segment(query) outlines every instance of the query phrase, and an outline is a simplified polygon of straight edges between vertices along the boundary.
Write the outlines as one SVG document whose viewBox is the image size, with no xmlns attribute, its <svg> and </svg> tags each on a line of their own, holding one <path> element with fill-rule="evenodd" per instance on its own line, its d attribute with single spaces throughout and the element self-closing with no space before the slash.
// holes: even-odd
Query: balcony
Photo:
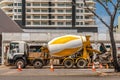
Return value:
<svg viewBox="0 0 120 80">
<path fill-rule="evenodd" d="M 2 0 L 0 3 L 1 4 L 9 3 L 13 3 L 14 0 Z"/>
</svg>

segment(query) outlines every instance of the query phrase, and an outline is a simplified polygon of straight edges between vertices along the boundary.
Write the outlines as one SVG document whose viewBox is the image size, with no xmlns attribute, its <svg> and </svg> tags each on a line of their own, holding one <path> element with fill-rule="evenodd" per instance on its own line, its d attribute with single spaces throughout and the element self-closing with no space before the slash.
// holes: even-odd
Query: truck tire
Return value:
<svg viewBox="0 0 120 80">
<path fill-rule="evenodd" d="M 79 59 L 76 64 L 76 67 L 79 68 L 85 68 L 86 64 L 87 66 L 87 61 L 84 59 Z"/>
<path fill-rule="evenodd" d="M 68 59 L 64 61 L 64 64 L 65 68 L 72 68 L 73 66 L 73 60 L 69 59 Z"/>
<path fill-rule="evenodd" d="M 33 65 L 35 69 L 39 69 L 43 67 L 43 65 L 42 61 L 38 60 L 37 60 L 35 61 L 34 61 Z"/>
<path fill-rule="evenodd" d="M 15 63 L 17 69 L 18 68 L 20 64 L 21 68 L 25 68 L 26 66 L 25 65 L 25 61 L 22 59 L 17 59 Z"/>
</svg>

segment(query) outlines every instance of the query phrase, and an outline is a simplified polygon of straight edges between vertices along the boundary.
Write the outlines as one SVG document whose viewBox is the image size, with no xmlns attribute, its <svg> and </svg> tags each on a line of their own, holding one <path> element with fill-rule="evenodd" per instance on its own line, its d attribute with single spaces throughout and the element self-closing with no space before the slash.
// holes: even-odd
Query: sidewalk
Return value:
<svg viewBox="0 0 120 80">
<path fill-rule="evenodd" d="M 2 66 L 0 66 L 0 76 L 120 76 L 120 73 L 115 73 L 113 69 L 96 69 L 96 71 L 92 71 L 92 69 L 54 69 L 54 71 L 50 71 L 50 69 L 49 68 L 43 69 L 28 69 L 30 68 L 26 69 L 22 69 L 22 71 L 18 71 L 17 69 L 10 69 L 10 67 Z"/>
</svg>

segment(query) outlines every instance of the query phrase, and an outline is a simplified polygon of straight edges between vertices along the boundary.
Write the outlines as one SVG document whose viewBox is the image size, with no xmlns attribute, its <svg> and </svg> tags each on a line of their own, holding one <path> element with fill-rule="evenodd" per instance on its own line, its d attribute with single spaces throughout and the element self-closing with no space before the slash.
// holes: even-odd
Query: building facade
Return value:
<svg viewBox="0 0 120 80">
<path fill-rule="evenodd" d="M 70 29 L 76 29 L 78 33 L 79 32 L 97 32 L 98 30 L 97 26 L 95 22 L 95 16 L 89 11 L 87 9 L 84 5 L 83 1 L 81 0 L 26 0 L 24 1 L 26 2 L 22 3 L 22 0 L 2 0 L 0 3 L 1 4 L 1 8 L 11 19 L 19 22 L 20 21 L 21 21 L 23 16 L 25 16 L 25 24 L 24 28 L 27 29 L 35 28 L 36 29 Z M 87 3 L 91 9 L 95 10 L 95 4 L 94 0 L 86 0 Z M 23 9 L 24 8 L 25 13 L 22 13 Z M 25 7 L 21 7 L 24 5 L 23 4 L 25 5 Z"/>
</svg>

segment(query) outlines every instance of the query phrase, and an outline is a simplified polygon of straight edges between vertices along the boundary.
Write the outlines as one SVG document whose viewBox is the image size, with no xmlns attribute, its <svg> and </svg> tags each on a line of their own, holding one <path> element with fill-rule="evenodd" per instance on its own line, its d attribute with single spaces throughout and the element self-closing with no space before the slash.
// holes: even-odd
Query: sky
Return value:
<svg viewBox="0 0 120 80">
<path fill-rule="evenodd" d="M 103 20 L 109 24 L 110 19 L 108 15 L 106 13 L 103 7 L 101 7 L 101 5 L 97 3 L 96 4 L 96 13 L 101 17 L 102 17 Z M 101 21 L 99 21 L 96 17 L 96 24 L 98 25 L 98 29 L 101 34 L 101 32 L 105 33 L 107 31 L 107 27 L 106 29 L 105 25 L 102 24 Z M 119 15 L 118 12 L 115 20 L 115 24 L 113 25 L 117 25 L 118 23 L 118 17 Z M 109 4 L 109 8 L 111 11 L 112 12 L 113 12 L 113 8 L 111 4 Z M 116 0 L 113 0 L 114 3 Z"/>
</svg>

